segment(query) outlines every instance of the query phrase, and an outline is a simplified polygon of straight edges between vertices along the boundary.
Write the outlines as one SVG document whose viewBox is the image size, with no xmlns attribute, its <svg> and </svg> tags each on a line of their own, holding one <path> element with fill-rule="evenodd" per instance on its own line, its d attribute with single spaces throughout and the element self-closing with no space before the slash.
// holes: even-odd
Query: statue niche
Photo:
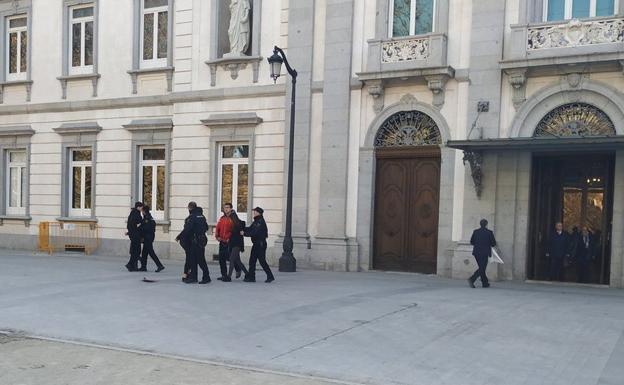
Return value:
<svg viewBox="0 0 624 385">
<path fill-rule="evenodd" d="M 250 0 L 230 0 L 229 9 L 229 25 L 227 30 L 227 34 L 229 39 L 229 52 L 223 55 L 224 58 L 233 58 L 247 56 L 250 47 L 251 15 L 252 10 Z"/>
</svg>

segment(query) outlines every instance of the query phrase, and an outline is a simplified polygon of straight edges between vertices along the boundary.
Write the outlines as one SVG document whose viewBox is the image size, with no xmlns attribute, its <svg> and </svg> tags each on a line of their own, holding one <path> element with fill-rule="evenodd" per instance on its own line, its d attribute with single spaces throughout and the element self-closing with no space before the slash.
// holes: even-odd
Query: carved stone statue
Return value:
<svg viewBox="0 0 624 385">
<path fill-rule="evenodd" d="M 230 46 L 230 52 L 224 55 L 224 57 L 237 57 L 244 56 L 249 46 L 250 30 L 250 20 L 251 6 L 249 0 L 231 0 L 230 7 L 231 16 L 228 31 Z"/>
</svg>

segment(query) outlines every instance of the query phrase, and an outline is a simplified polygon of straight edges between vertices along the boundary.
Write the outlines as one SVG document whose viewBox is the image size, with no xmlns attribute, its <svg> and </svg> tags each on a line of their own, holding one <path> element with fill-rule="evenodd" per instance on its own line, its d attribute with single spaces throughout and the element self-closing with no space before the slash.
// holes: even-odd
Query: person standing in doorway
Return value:
<svg viewBox="0 0 624 385">
<path fill-rule="evenodd" d="M 275 280 L 272 272 L 266 261 L 266 255 L 268 232 L 267 226 L 263 216 L 264 210 L 259 207 L 253 209 L 252 213 L 254 220 L 252 224 L 244 230 L 244 235 L 251 238 L 253 244 L 249 262 L 249 271 L 244 280 L 246 282 L 255 282 L 256 280 L 255 274 L 256 268 L 256 264 L 259 260 L 260 264 L 267 276 L 266 283 L 269 283 Z"/>
<path fill-rule="evenodd" d="M 557 222 L 555 225 L 555 232 L 549 241 L 546 256 L 550 261 L 549 277 L 551 281 L 563 281 L 563 265 L 565 258 L 569 257 L 570 240 L 568 234 L 564 231 L 562 222 Z"/>
<path fill-rule="evenodd" d="M 232 222 L 232 231 L 229 243 L 230 253 L 230 263 L 227 277 L 230 279 L 224 281 L 231 281 L 231 277 L 233 270 L 238 265 L 247 277 L 249 273 L 241 261 L 240 253 L 244 251 L 244 237 L 243 237 L 245 226 L 245 222 L 240 220 L 237 215 L 233 210 L 230 215 L 230 218 Z"/>
<path fill-rule="evenodd" d="M 148 254 L 152 259 L 158 268 L 154 271 L 157 273 L 165 269 L 164 265 L 161 262 L 154 251 L 153 244 L 155 239 L 156 223 L 150 211 L 150 207 L 144 204 L 143 209 L 143 219 L 140 226 L 143 242 L 143 247 L 141 257 L 141 266 L 138 271 L 147 271 L 147 260 Z"/>
<path fill-rule="evenodd" d="M 577 277 L 579 283 L 589 283 L 590 277 L 590 269 L 591 261 L 595 258 L 594 235 L 589 230 L 587 226 L 584 226 L 578 238 L 576 251 Z"/>
<path fill-rule="evenodd" d="M 127 219 L 127 230 L 126 234 L 130 240 L 130 250 L 129 248 L 130 257 L 129 261 L 125 266 L 129 272 L 138 271 L 138 266 L 137 266 L 141 253 L 141 233 L 139 227 L 142 222 L 142 218 L 141 211 L 143 207 L 143 202 L 136 202 Z"/>
<path fill-rule="evenodd" d="M 496 242 L 494 234 L 491 230 L 487 229 L 488 221 L 483 218 L 480 222 L 480 228 L 475 230 L 472 235 L 470 242 L 473 247 L 473 256 L 475 257 L 478 267 L 474 274 L 468 279 L 469 284 L 471 288 L 475 288 L 474 282 L 475 284 L 476 279 L 480 277 L 483 289 L 490 286 L 486 273 L 487 264 L 492 252 L 492 247 L 496 246 Z"/>
<path fill-rule="evenodd" d="M 228 274 L 228 268 L 227 263 L 230 256 L 229 243 L 232 231 L 232 222 L 229 217 L 233 210 L 232 203 L 226 203 L 223 207 L 223 214 L 216 225 L 215 232 L 215 237 L 219 243 L 219 261 L 221 276 L 218 280 L 226 281 L 229 279 Z M 239 278 L 241 274 L 241 270 L 239 266 L 235 266 L 236 273 L 236 277 Z"/>
</svg>

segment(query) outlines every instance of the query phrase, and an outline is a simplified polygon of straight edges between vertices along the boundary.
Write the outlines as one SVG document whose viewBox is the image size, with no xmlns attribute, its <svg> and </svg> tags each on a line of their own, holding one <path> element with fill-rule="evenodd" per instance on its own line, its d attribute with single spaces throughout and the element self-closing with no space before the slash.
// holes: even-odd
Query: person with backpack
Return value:
<svg viewBox="0 0 624 385">
<path fill-rule="evenodd" d="M 206 233 L 208 229 L 208 225 L 206 219 L 203 214 L 203 209 L 194 202 L 189 202 L 188 207 L 190 213 L 185 222 L 184 228 L 177 238 L 177 239 L 185 250 L 187 257 L 185 268 L 186 278 L 183 278 L 183 282 L 189 284 L 198 282 L 198 264 L 204 274 L 199 284 L 206 284 L 211 282 L 209 271 L 205 257 L 205 248 L 207 244 L 207 238 Z"/>
<path fill-rule="evenodd" d="M 138 271 L 147 271 L 147 260 L 148 254 L 152 259 L 158 268 L 154 271 L 157 273 L 165 269 L 164 265 L 161 262 L 154 251 L 153 244 L 155 239 L 156 223 L 150 211 L 150 207 L 147 205 L 143 205 L 143 219 L 139 228 L 143 241 L 143 247 L 140 261 L 141 265 Z"/>
<path fill-rule="evenodd" d="M 243 235 L 245 227 L 245 222 L 240 220 L 235 211 L 231 211 L 230 218 L 232 222 L 232 230 L 229 243 L 230 251 L 230 261 L 229 270 L 227 278 L 222 281 L 226 282 L 230 282 L 233 271 L 235 266 L 239 266 L 246 277 L 250 274 L 243 264 L 240 257 L 240 253 L 244 251 L 244 239 Z"/>
<path fill-rule="evenodd" d="M 244 235 L 251 238 L 253 244 L 249 262 L 249 273 L 244 280 L 246 282 L 255 282 L 256 280 L 255 274 L 256 268 L 256 264 L 259 260 L 260 264 L 267 276 L 266 283 L 269 283 L 275 280 L 272 272 L 266 260 L 266 255 L 268 232 L 267 226 L 263 216 L 264 210 L 259 207 L 255 207 L 252 212 L 254 220 L 252 224 L 244 230 Z"/>
</svg>

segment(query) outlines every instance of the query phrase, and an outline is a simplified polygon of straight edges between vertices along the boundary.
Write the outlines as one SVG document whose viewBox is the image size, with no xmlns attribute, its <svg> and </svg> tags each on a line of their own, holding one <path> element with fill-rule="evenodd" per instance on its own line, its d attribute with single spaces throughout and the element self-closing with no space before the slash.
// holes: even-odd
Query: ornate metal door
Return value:
<svg viewBox="0 0 624 385">
<path fill-rule="evenodd" d="M 440 174 L 440 148 L 427 146 L 409 148 L 377 150 L 377 176 L 375 196 L 374 253 L 373 265 L 375 269 L 427 273 L 436 273 Z"/>
</svg>

